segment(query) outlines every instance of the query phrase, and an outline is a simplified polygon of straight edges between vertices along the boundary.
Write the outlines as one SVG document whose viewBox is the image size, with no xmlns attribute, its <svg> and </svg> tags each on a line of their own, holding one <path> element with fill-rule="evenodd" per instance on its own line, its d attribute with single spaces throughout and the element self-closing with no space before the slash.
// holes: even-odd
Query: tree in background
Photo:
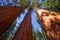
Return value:
<svg viewBox="0 0 60 40">
<path fill-rule="evenodd" d="M 32 30 L 33 36 L 33 40 L 47 40 L 47 39 L 43 30 L 40 31 L 42 32 L 38 31 L 38 29 L 37 27 L 35 32 L 34 29 L 34 27 L 32 27 L 33 29 L 32 28 L 33 32 Z"/>
<path fill-rule="evenodd" d="M 42 0 L 42 4 L 44 7 L 46 9 L 54 11 L 60 11 L 60 0 Z"/>
<path fill-rule="evenodd" d="M 39 3 L 38 0 L 33 0 L 33 2 L 32 6 L 37 7 L 39 7 Z"/>
<path fill-rule="evenodd" d="M 33 40 L 40 40 L 41 38 L 41 34 L 38 30 L 38 28 L 36 28 L 36 31 L 33 31 Z M 33 29 L 34 29 L 34 28 L 33 27 Z"/>
<path fill-rule="evenodd" d="M 29 0 L 20 0 L 20 4 L 23 6 L 29 5 L 30 4 Z"/>
<path fill-rule="evenodd" d="M 42 39 L 40 40 L 47 40 L 46 34 L 45 33 L 43 29 L 39 30 L 42 32 L 40 32 L 42 36 Z M 38 23 L 42 25 L 37 15 L 36 18 L 36 19 Z"/>
</svg>

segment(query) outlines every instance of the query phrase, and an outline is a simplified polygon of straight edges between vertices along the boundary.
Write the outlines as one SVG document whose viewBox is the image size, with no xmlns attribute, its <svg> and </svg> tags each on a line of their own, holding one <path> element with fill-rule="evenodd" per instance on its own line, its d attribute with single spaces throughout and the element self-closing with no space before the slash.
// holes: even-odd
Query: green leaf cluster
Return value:
<svg viewBox="0 0 60 40">
<path fill-rule="evenodd" d="M 38 0 L 33 0 L 33 2 L 32 6 L 37 7 L 39 7 L 39 3 Z"/>
<path fill-rule="evenodd" d="M 36 28 L 36 30 L 37 31 L 32 31 L 33 35 L 33 40 L 47 40 L 46 36 L 43 30 L 40 31 L 42 32 L 38 31 L 38 28 Z M 34 26 L 33 29 L 34 30 Z"/>
<path fill-rule="evenodd" d="M 42 5 L 43 5 L 45 9 L 56 11 L 60 11 L 60 0 L 42 0 Z"/>
<path fill-rule="evenodd" d="M 20 4 L 23 6 L 26 6 L 30 4 L 29 0 L 20 0 Z"/>
</svg>

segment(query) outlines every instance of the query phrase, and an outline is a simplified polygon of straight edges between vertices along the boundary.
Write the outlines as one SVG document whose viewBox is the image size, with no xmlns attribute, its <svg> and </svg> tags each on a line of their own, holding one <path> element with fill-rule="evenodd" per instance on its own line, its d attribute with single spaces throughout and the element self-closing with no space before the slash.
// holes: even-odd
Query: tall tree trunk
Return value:
<svg viewBox="0 0 60 40">
<path fill-rule="evenodd" d="M 41 21 L 42 27 L 42 28 L 45 32 L 48 39 L 49 40 L 60 40 L 60 14 L 56 12 L 51 12 L 47 10 L 41 9 L 34 7 L 34 9 L 38 16 L 40 21 Z"/>
<path fill-rule="evenodd" d="M 31 10 L 29 10 L 27 16 L 26 14 L 25 18 L 18 29 L 13 39 L 14 40 L 32 40 L 32 30 L 31 17 Z"/>
<path fill-rule="evenodd" d="M 15 7 L 17 6 L 0 6 L 0 37 L 8 28 L 9 30 L 9 28 L 17 17 L 19 14 L 20 16 L 21 11 L 22 13 L 23 11 L 27 6 Z"/>
</svg>

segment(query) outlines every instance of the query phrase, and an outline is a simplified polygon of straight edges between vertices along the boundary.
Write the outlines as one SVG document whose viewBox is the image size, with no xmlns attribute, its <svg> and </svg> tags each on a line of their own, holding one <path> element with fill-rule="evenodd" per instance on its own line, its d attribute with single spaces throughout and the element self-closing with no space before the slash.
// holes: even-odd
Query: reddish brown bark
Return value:
<svg viewBox="0 0 60 40">
<path fill-rule="evenodd" d="M 29 11 L 25 18 L 18 29 L 13 39 L 14 40 L 32 40 L 32 30 L 31 17 L 31 11 Z"/>
<path fill-rule="evenodd" d="M 42 25 L 42 28 L 45 32 L 48 39 L 49 40 L 60 40 L 60 13 L 48 11 L 49 10 L 40 9 L 35 7 L 34 9 L 36 12 Z"/>
<path fill-rule="evenodd" d="M 20 13 L 27 7 L 25 6 L 18 7 L 14 6 L 0 6 L 0 36 L 10 27 L 13 22 L 17 17 L 19 14 L 20 16 Z"/>
</svg>

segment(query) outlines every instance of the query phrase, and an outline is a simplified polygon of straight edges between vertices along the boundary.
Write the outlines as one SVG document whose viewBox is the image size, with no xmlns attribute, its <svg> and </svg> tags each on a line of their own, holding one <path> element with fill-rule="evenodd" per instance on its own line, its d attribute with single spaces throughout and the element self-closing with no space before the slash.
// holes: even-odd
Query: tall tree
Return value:
<svg viewBox="0 0 60 40">
<path fill-rule="evenodd" d="M 59 19 L 60 15 L 58 12 L 52 12 L 47 10 L 41 9 L 35 7 L 34 9 L 38 16 L 40 21 L 41 21 L 42 27 L 42 28 L 44 31 L 48 39 L 49 40 L 60 40 L 59 36 L 60 34 L 59 35 L 59 30 L 60 24 L 59 26 L 60 22 L 60 17 Z"/>
</svg>

